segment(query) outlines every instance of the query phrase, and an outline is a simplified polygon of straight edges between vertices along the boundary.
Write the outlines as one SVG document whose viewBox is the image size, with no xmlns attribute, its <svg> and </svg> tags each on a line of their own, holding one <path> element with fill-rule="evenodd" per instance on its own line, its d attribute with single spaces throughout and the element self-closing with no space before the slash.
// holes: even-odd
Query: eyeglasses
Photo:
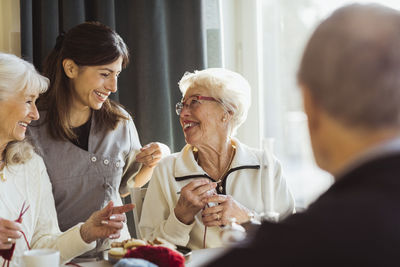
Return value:
<svg viewBox="0 0 400 267">
<path fill-rule="evenodd" d="M 189 97 L 187 100 L 182 99 L 181 101 L 176 104 L 176 112 L 178 116 L 180 115 L 184 107 L 189 108 L 187 109 L 191 110 L 197 106 L 197 105 L 202 103 L 198 100 L 202 100 L 211 101 L 219 102 L 219 101 L 212 97 L 203 96 L 197 95 Z"/>
</svg>

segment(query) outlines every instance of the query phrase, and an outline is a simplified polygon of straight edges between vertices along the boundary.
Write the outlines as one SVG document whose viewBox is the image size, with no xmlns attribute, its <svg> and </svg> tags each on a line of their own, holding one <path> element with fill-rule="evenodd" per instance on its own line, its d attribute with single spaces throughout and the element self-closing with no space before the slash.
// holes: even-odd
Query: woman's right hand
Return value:
<svg viewBox="0 0 400 267">
<path fill-rule="evenodd" d="M 92 214 L 86 222 L 82 225 L 80 229 L 80 233 L 82 238 L 86 243 L 90 243 L 100 238 L 110 238 L 112 239 L 119 238 L 121 229 L 123 228 L 123 224 L 126 220 L 126 217 L 124 213 L 130 211 L 134 208 L 134 204 L 127 204 L 120 206 L 112 206 L 115 204 L 111 201 L 101 210 L 97 211 Z"/>
<path fill-rule="evenodd" d="M 193 223 L 195 215 L 202 209 L 204 208 L 207 203 L 205 200 L 210 196 L 216 192 L 212 189 L 216 189 L 217 183 L 213 182 L 208 179 L 204 178 L 195 180 L 189 183 L 181 189 L 180 196 L 178 200 L 177 204 L 174 210 L 176 218 L 183 223 L 188 225 Z"/>
<path fill-rule="evenodd" d="M 12 221 L 1 218 L 0 219 L 0 250 L 10 249 L 12 245 L 16 242 L 16 239 L 19 239 L 22 235 L 20 231 L 22 230 L 19 222 Z"/>
</svg>

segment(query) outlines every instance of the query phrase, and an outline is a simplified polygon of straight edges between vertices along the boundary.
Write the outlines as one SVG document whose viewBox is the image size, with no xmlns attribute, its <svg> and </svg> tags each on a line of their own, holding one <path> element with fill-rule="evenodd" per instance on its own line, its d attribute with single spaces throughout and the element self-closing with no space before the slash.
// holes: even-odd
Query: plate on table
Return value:
<svg viewBox="0 0 400 267">
<path fill-rule="evenodd" d="M 192 250 L 189 248 L 184 246 L 176 245 L 177 249 L 176 250 L 181 253 L 184 257 L 186 262 L 188 262 L 189 261 L 192 254 Z"/>
<path fill-rule="evenodd" d="M 185 263 L 189 261 L 192 254 L 192 250 L 189 248 L 184 246 L 176 245 L 177 249 L 175 250 L 177 251 L 183 255 L 185 259 Z M 108 254 L 109 250 L 103 252 L 103 259 L 113 264 L 117 263 L 119 260 L 123 258 L 123 256 L 119 257 Z"/>
<path fill-rule="evenodd" d="M 109 250 L 103 252 L 103 259 L 107 261 L 112 264 L 114 264 L 118 262 L 122 257 L 123 259 L 123 256 L 119 257 L 114 256 L 109 254 Z"/>
</svg>

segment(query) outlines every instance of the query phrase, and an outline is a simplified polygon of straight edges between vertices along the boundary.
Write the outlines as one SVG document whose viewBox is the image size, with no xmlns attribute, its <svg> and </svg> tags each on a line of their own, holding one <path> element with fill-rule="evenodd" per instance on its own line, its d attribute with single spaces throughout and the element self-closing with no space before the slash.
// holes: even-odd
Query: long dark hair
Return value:
<svg viewBox="0 0 400 267">
<path fill-rule="evenodd" d="M 74 27 L 65 34 L 60 34 L 54 48 L 44 61 L 43 74 L 50 79 L 50 84 L 49 89 L 45 94 L 41 96 L 38 102 L 39 110 L 47 110 L 45 121 L 52 126 L 47 128 L 51 136 L 56 139 L 74 139 L 76 136 L 69 126 L 69 109 L 72 103 L 72 83 L 65 73 L 62 65 L 63 59 L 71 59 L 79 66 L 93 66 L 110 64 L 122 56 L 122 67 L 125 68 L 129 61 L 129 54 L 128 49 L 122 38 L 114 31 L 110 28 L 98 22 L 85 22 Z M 96 123 L 99 127 L 111 130 L 115 129 L 119 121 L 128 119 L 122 112 L 119 104 L 107 98 L 100 110 L 94 112 Z"/>
</svg>

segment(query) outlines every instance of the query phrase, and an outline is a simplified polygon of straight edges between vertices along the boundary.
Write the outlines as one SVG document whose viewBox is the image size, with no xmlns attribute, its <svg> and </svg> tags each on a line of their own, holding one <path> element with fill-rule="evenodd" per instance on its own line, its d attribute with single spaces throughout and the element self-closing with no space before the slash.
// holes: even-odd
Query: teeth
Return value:
<svg viewBox="0 0 400 267">
<path fill-rule="evenodd" d="M 24 127 L 27 127 L 28 125 L 28 124 L 23 122 L 19 122 L 19 126 L 20 125 Z"/>
<path fill-rule="evenodd" d="M 188 123 L 184 125 L 184 129 L 186 129 L 192 126 L 194 124 L 190 123 Z"/>
<path fill-rule="evenodd" d="M 96 91 L 94 91 L 97 95 L 103 98 L 105 98 L 109 96 L 106 94 L 101 93 Z"/>
</svg>

